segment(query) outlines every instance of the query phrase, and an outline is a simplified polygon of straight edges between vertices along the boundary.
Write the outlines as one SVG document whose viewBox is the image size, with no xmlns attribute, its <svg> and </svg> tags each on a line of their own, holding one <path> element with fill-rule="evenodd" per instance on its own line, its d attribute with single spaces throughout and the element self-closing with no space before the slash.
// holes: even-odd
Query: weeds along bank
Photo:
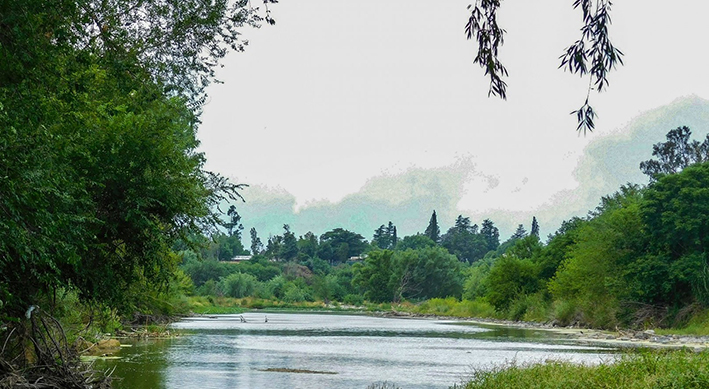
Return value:
<svg viewBox="0 0 709 389">
<path fill-rule="evenodd" d="M 676 388 L 700 388 L 709 387 L 709 353 L 705 351 L 700 353 L 688 351 L 674 351 L 672 352 L 645 352 L 625 354 L 612 363 L 605 362 L 595 366 L 588 366 L 559 361 L 547 361 L 539 364 L 519 365 L 513 363 L 489 370 L 477 370 L 469 382 L 455 387 L 468 389 L 499 388 L 541 388 L 608 388 L 629 389 Z"/>
</svg>

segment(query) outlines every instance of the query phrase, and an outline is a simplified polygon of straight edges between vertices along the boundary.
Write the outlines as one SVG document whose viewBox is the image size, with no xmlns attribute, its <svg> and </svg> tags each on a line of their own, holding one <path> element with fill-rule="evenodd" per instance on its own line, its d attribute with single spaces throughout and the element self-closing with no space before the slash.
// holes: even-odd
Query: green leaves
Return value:
<svg viewBox="0 0 709 389">
<path fill-rule="evenodd" d="M 83 2 L 61 1 L 48 8 L 44 2 L 31 0 L 6 4 L 0 17 L 0 56 L 6 66 L 0 76 L 0 254 L 0 296 L 5 302 L 3 313 L 15 317 L 39 296 L 59 287 L 76 288 L 83 298 L 116 303 L 125 297 L 125 292 L 135 281 L 168 282 L 176 265 L 170 249 L 178 238 L 216 229 L 221 220 L 214 206 L 224 199 L 239 199 L 240 186 L 203 170 L 204 156 L 197 152 L 196 127 L 199 101 L 215 60 L 224 54 L 225 37 L 238 35 L 236 28 L 252 20 L 248 15 L 230 18 L 248 7 L 245 1 L 229 5 L 225 1 L 168 3 L 157 1 L 112 0 Z M 229 43 L 238 48 L 239 43 L 232 39 Z"/>
<path fill-rule="evenodd" d="M 609 34 L 610 16 L 612 2 L 608 0 L 574 0 L 573 9 L 581 9 L 583 24 L 581 31 L 581 37 L 568 47 L 560 57 L 561 63 L 559 67 L 582 77 L 590 75 L 587 97 L 583 106 L 571 113 L 577 116 L 577 131 L 592 131 L 595 127 L 594 119 L 596 115 L 589 103 L 589 96 L 592 88 L 600 92 L 608 86 L 608 73 L 619 64 L 623 64 L 623 53 L 611 43 Z M 490 77 L 488 96 L 492 95 L 507 99 L 507 85 L 503 78 L 508 76 L 508 72 L 499 59 L 499 49 L 504 43 L 505 30 L 498 25 L 497 14 L 501 0 L 479 0 L 468 6 L 470 14 L 464 30 L 468 40 L 475 39 L 478 47 L 473 63 L 479 64 L 485 71 L 485 75 Z"/>
<path fill-rule="evenodd" d="M 498 96 L 503 99 L 506 99 L 506 91 L 507 85 L 502 78 L 508 76 L 508 71 L 499 60 L 498 55 L 499 48 L 504 42 L 504 35 L 506 31 L 498 26 L 497 19 L 497 11 L 500 5 L 500 0 L 479 0 L 474 5 L 469 5 L 467 9 L 471 10 L 471 14 L 465 27 L 466 38 L 470 40 L 474 37 L 478 44 L 478 51 L 472 63 L 478 63 L 485 71 L 485 75 L 490 76 L 490 84 L 488 95 Z"/>
<path fill-rule="evenodd" d="M 622 58 L 624 54 L 611 43 L 608 29 L 611 23 L 610 11 L 613 3 L 607 0 L 575 0 L 572 6 L 576 9 L 581 7 L 584 25 L 581 29 L 581 38 L 576 41 L 565 50 L 564 54 L 560 56 L 561 62 L 559 67 L 583 77 L 590 74 L 588 95 L 593 88 L 600 93 L 608 86 L 608 73 L 619 64 L 623 64 Z M 587 131 L 592 131 L 595 127 L 594 119 L 596 115 L 593 109 L 589 104 L 589 95 L 586 99 L 582 107 L 570 113 L 576 115 L 578 124 L 577 131 L 583 131 L 585 136 Z M 595 4 L 595 10 L 592 9 Z"/>
</svg>

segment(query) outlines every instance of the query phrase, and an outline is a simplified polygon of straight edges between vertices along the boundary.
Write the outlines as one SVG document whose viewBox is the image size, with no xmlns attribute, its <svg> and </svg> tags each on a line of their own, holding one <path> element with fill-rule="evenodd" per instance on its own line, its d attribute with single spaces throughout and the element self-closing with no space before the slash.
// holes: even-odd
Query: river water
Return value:
<svg viewBox="0 0 709 389">
<path fill-rule="evenodd" d="M 509 363 L 537 362 L 551 359 L 593 364 L 613 359 L 616 349 L 569 344 L 551 332 L 476 325 L 457 321 L 385 318 L 360 315 L 250 312 L 242 315 L 223 315 L 189 318 L 172 325 L 184 335 L 173 339 L 136 342 L 122 349 L 117 355 L 120 359 L 98 361 L 95 366 L 101 369 L 114 369 L 114 388 L 128 389 L 219 388 L 362 388 L 385 381 L 403 388 L 447 388 L 466 379 L 473 369 L 487 369 Z"/>
</svg>

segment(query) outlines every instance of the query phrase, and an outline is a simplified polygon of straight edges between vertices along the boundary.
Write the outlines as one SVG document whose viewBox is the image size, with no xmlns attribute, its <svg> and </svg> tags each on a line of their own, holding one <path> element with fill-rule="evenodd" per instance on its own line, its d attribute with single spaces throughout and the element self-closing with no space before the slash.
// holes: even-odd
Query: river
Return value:
<svg viewBox="0 0 709 389">
<path fill-rule="evenodd" d="M 220 388 L 362 388 L 385 381 L 403 388 L 446 388 L 465 379 L 473 369 L 487 369 L 513 362 L 518 363 L 536 362 L 550 359 L 574 361 L 580 363 L 597 363 L 613 359 L 617 349 L 576 345 L 566 342 L 552 332 L 479 325 L 459 321 L 385 318 L 362 315 L 248 312 L 242 315 L 222 315 L 188 318 L 172 325 L 183 335 L 173 339 L 131 342 L 117 354 L 121 359 L 97 361 L 96 368 L 114 370 L 114 388 L 127 389 Z"/>
</svg>

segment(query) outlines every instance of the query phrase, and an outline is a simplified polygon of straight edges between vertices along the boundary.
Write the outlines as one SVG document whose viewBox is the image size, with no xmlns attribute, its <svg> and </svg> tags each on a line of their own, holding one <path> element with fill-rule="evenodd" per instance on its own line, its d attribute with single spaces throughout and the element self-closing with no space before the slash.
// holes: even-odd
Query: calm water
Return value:
<svg viewBox="0 0 709 389">
<path fill-rule="evenodd" d="M 120 360 L 98 362 L 96 366 L 102 369 L 115 369 L 114 376 L 122 378 L 113 387 L 130 389 L 177 388 L 364 388 L 374 383 L 387 381 L 403 388 L 446 388 L 465 379 L 473 368 L 486 368 L 512 361 L 523 362 L 556 359 L 588 363 L 596 363 L 613 358 L 614 349 L 565 344 L 548 332 L 478 326 L 452 321 L 383 318 L 353 315 L 323 314 L 245 313 L 243 323 L 238 315 L 221 315 L 210 318 L 190 318 L 173 325 L 186 335 L 176 339 L 135 343 L 119 352 Z M 328 374 L 276 372 L 266 369 L 296 369 L 332 373 Z"/>
</svg>

